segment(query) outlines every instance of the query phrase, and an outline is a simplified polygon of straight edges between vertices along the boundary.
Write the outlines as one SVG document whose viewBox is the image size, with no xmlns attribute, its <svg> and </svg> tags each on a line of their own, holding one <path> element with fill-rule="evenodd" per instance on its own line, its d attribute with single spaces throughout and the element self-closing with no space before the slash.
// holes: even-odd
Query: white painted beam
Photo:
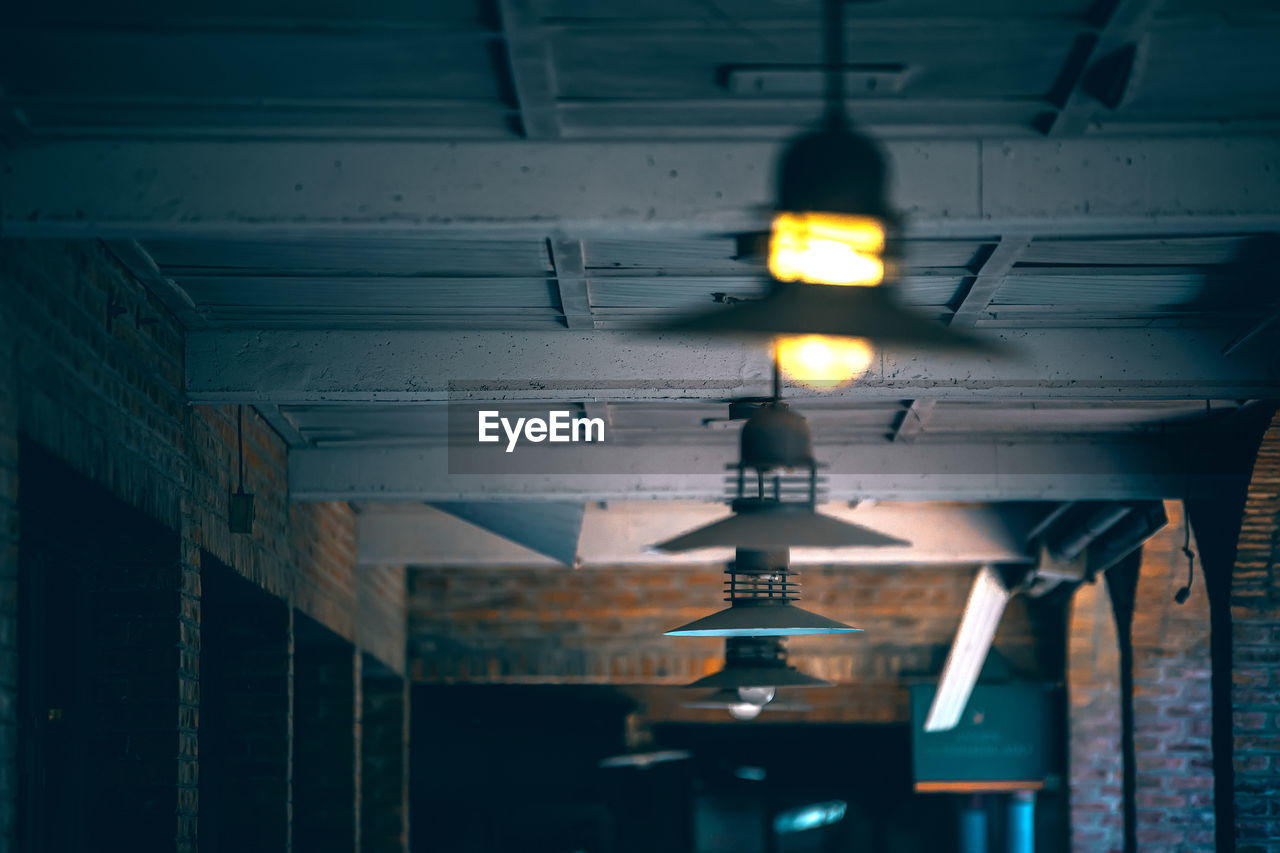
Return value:
<svg viewBox="0 0 1280 853">
<path fill-rule="evenodd" d="M 623 332 L 532 331 L 513 336 L 500 332 L 223 330 L 191 332 L 187 339 L 187 394 L 199 403 L 421 402 L 471 399 L 605 401 L 717 398 L 766 393 L 772 376 L 768 349 L 765 345 L 685 336 L 650 336 Z M 1231 330 L 1107 329 L 1041 329 L 990 333 L 1008 345 L 1010 358 L 884 350 L 864 377 L 840 393 L 788 388 L 788 397 L 816 396 L 857 400 L 895 400 L 928 397 L 944 400 L 1025 399 L 1159 400 L 1164 399 L 1266 399 L 1280 397 L 1280 378 L 1266 362 L 1245 352 L 1223 357 Z"/>
<path fill-rule="evenodd" d="M 874 549 L 793 549 L 792 565 L 821 564 L 874 565 L 948 565 L 1024 562 L 1030 559 L 1021 545 L 1020 530 L 991 505 L 880 504 L 852 509 L 845 504 L 827 504 L 820 511 L 911 541 L 911 546 Z M 415 503 L 364 504 L 357 518 L 357 548 L 359 565 L 466 566 L 554 566 L 554 560 L 426 505 Z M 720 519 L 728 512 L 725 506 L 706 502 L 621 502 L 587 505 L 578 546 L 579 566 L 584 568 L 623 565 L 680 565 L 725 562 L 734 556 L 729 548 L 669 554 L 649 552 L 648 546 L 681 531 Z"/>
<path fill-rule="evenodd" d="M 1068 441 L 1016 439 L 938 443 L 878 443 L 816 448 L 817 458 L 830 466 L 825 469 L 831 500 L 1055 500 L 1167 498 L 1187 493 L 1215 496 L 1230 475 L 1207 464 L 1206 455 L 1153 440 L 1108 437 Z M 571 499 L 584 500 L 719 500 L 724 496 L 726 466 L 734 452 L 723 447 L 665 446 L 655 437 L 655 444 L 594 447 L 590 453 L 563 446 L 553 450 L 517 449 L 519 470 L 539 473 L 459 473 L 493 469 L 491 454 L 481 459 L 471 447 L 416 446 L 295 449 L 290 453 L 290 495 L 296 500 L 414 500 L 418 501 Z M 1209 474 L 1188 473 L 1190 463 L 1205 466 Z"/>
<path fill-rule="evenodd" d="M 428 230 L 499 236 L 568 234 L 578 238 L 621 233 L 717 233 L 765 226 L 773 201 L 773 169 L 781 143 L 724 141 L 377 142 L 261 141 L 72 141 L 37 143 L 0 153 L 2 229 L 8 236 L 125 237 L 355 233 L 413 233 Z M 1280 226 L 1280 137 L 1042 139 L 888 142 L 894 205 L 906 214 L 912 236 L 994 236 L 1007 233 L 1096 234 L 1271 230 Z"/>
<path fill-rule="evenodd" d="M 1103 106 L 1083 92 L 1082 83 L 1092 64 L 1106 57 L 1129 43 L 1136 43 L 1140 49 L 1145 48 L 1142 37 L 1150 25 L 1153 14 L 1163 3 L 1159 0 L 1116 0 L 1106 20 L 1101 23 L 1094 40 L 1070 84 L 1060 110 L 1052 119 L 1045 132 L 1048 136 L 1065 137 L 1086 132 L 1092 118 Z M 1134 64 L 1140 66 L 1142 59 L 1136 59 Z"/>
</svg>

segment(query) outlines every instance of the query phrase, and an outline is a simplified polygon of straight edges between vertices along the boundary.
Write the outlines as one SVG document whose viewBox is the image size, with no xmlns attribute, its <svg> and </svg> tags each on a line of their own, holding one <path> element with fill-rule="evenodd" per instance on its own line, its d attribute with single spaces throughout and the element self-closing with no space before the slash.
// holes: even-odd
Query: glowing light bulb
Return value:
<svg viewBox="0 0 1280 853">
<path fill-rule="evenodd" d="M 874 286 L 882 282 L 885 272 L 882 257 L 885 245 L 885 231 L 882 223 L 875 218 L 821 213 L 783 213 L 774 216 L 768 263 L 771 274 L 780 281 L 835 285 Z"/>
<path fill-rule="evenodd" d="M 734 719 L 743 721 L 754 719 L 759 716 L 762 711 L 763 706 L 745 702 L 732 704 L 728 708 L 730 714 Z"/>
<path fill-rule="evenodd" d="M 759 706 L 763 706 L 772 701 L 775 695 L 775 688 L 771 686 L 757 686 L 755 687 L 738 687 L 737 692 L 739 697 L 743 702 Z"/>
<path fill-rule="evenodd" d="M 862 375 L 870 366 L 874 357 L 874 351 L 866 339 L 810 335 L 796 336 L 779 336 L 775 342 L 775 354 L 780 370 L 791 380 L 814 388 L 828 388 L 843 385 Z"/>
</svg>

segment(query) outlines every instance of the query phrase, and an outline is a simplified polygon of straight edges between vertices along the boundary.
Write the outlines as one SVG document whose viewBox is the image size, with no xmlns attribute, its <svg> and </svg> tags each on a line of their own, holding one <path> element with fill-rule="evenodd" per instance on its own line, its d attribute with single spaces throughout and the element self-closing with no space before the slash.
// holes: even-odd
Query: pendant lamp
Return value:
<svg viewBox="0 0 1280 853">
<path fill-rule="evenodd" d="M 809 428 L 805 419 L 779 400 L 779 380 L 775 375 L 775 398 L 759 406 L 744 424 L 740 438 L 740 459 L 729 468 L 737 473 L 729 502 L 734 515 L 652 546 L 659 551 L 678 552 L 715 547 L 731 547 L 744 550 L 777 552 L 793 547 L 877 547 L 909 545 L 906 541 L 816 512 L 819 481 Z"/>
<path fill-rule="evenodd" d="M 862 374 L 871 363 L 874 344 L 917 349 L 995 351 L 995 345 L 981 336 L 951 328 L 901 304 L 894 291 L 902 260 L 901 223 L 887 196 L 888 168 L 879 144 L 852 126 L 845 109 L 843 0 L 825 0 L 825 118 L 818 128 L 792 139 L 782 154 L 777 173 L 777 200 L 769 243 L 768 264 L 772 285 L 766 296 L 683 317 L 662 326 L 662 331 L 775 337 L 775 351 L 790 379 L 821 387 L 846 383 Z"/>
<path fill-rule="evenodd" d="M 721 670 L 698 680 L 687 686 L 693 688 L 728 689 L 738 691 L 753 688 L 765 688 L 771 690 L 790 687 L 828 687 L 830 683 L 800 672 L 788 664 L 782 640 L 777 637 L 731 637 L 726 639 L 725 664 Z"/>
</svg>

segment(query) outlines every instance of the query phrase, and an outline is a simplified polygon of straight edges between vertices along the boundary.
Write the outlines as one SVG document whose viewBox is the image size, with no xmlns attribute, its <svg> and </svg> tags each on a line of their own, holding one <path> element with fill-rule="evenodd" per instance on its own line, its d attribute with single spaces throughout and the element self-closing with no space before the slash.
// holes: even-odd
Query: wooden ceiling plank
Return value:
<svg viewBox="0 0 1280 853">
<path fill-rule="evenodd" d="M 960 327 L 972 327 L 989 308 L 997 292 L 1031 242 L 1029 237 L 1006 237 L 1001 239 L 987 258 L 953 314 L 950 325 Z"/>
<path fill-rule="evenodd" d="M 595 322 L 592 312 L 590 296 L 590 282 L 585 270 L 585 259 L 582 241 L 569 239 L 551 239 L 548 244 L 558 288 L 561 306 L 566 326 L 570 329 L 595 329 Z"/>
</svg>

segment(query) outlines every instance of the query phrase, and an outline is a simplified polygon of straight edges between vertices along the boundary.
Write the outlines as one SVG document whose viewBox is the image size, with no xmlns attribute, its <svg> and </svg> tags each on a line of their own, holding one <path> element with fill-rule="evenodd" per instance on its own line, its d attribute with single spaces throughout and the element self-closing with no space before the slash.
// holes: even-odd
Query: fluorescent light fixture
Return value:
<svg viewBox="0 0 1280 853">
<path fill-rule="evenodd" d="M 979 571 L 970 592 L 960 626 L 946 660 L 938 688 L 923 727 L 925 732 L 937 732 L 950 730 L 958 724 L 988 653 L 1010 594 L 994 569 L 984 565 Z"/>
<path fill-rule="evenodd" d="M 847 809 L 847 802 L 836 800 L 783 811 L 774 817 L 773 830 L 780 835 L 793 833 L 817 828 L 835 823 L 843 819 Z"/>
</svg>

